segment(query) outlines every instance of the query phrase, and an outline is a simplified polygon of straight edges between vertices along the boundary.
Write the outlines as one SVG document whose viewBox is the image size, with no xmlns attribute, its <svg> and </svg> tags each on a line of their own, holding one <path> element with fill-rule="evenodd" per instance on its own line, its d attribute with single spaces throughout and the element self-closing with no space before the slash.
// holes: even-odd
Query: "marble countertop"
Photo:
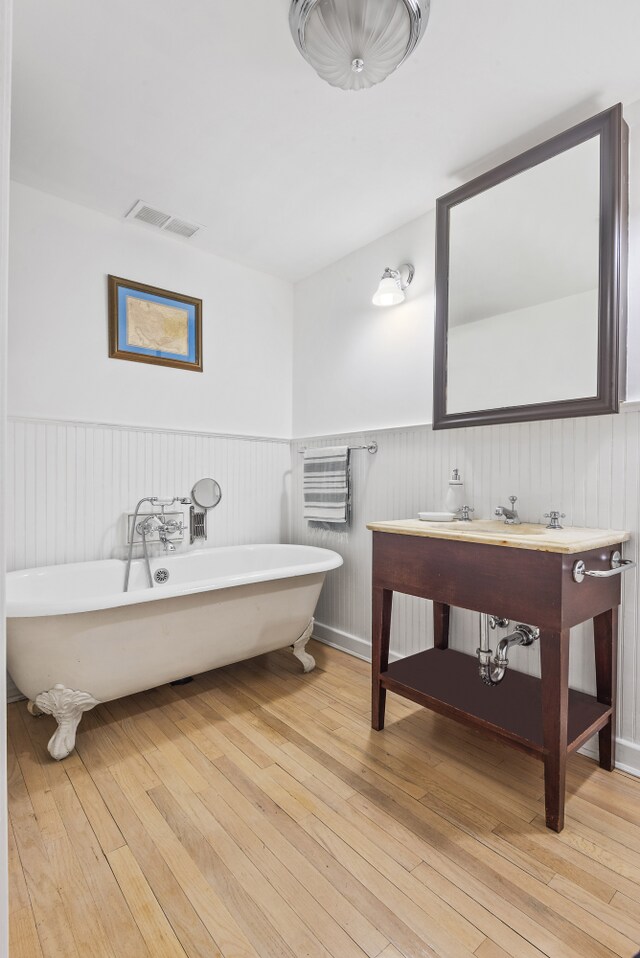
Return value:
<svg viewBox="0 0 640 958">
<path fill-rule="evenodd" d="M 415 519 L 374 522 L 367 524 L 367 528 L 373 531 L 477 543 L 529 550 L 569 554 L 575 554 L 628 541 L 631 533 L 625 531 L 576 527 L 567 527 L 557 530 L 548 529 L 543 525 L 523 522 L 519 525 L 508 525 L 502 520 L 474 520 L 470 522 L 432 522 Z"/>
</svg>

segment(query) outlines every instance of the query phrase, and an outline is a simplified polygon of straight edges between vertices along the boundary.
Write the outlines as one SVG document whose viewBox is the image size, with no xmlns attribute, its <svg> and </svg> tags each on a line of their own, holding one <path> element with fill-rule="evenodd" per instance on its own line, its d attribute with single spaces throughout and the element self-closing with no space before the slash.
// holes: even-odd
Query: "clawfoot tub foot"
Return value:
<svg viewBox="0 0 640 958">
<path fill-rule="evenodd" d="M 76 731 L 84 712 L 89 710 L 100 703 L 87 692 L 73 690 L 66 688 L 62 685 L 56 685 L 52 689 L 37 696 L 34 704 L 36 711 L 28 710 L 33 714 L 44 713 L 51 714 L 56 720 L 58 727 L 48 744 L 48 751 L 53 758 L 58 761 L 67 757 L 75 747 Z"/>
<path fill-rule="evenodd" d="M 30 714 L 34 717 L 40 717 L 45 713 L 40 709 L 38 707 L 33 700 L 28 700 L 27 705 L 27 709 Z"/>
<path fill-rule="evenodd" d="M 307 673 L 314 669 L 316 664 L 312 655 L 305 650 L 305 647 L 312 635 L 314 624 L 314 618 L 312 617 L 307 627 L 301 636 L 293 643 L 292 648 L 294 656 L 301 662 L 305 673 Z"/>
</svg>

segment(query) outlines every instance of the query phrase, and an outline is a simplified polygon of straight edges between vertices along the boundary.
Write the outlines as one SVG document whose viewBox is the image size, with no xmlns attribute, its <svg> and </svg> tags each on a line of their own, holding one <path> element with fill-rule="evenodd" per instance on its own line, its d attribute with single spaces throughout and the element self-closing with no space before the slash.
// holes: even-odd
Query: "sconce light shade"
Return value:
<svg viewBox="0 0 640 958">
<path fill-rule="evenodd" d="M 414 267 L 410 264 L 404 264 L 399 270 L 386 267 L 383 273 L 377 289 L 372 298 L 372 303 L 377 306 L 390 306 L 397 305 L 403 302 L 405 298 L 405 291 L 412 281 L 414 274 Z M 402 271 L 406 271 L 406 279 L 402 279 Z"/>
<path fill-rule="evenodd" d="M 401 290 L 397 280 L 390 276 L 382 278 L 372 300 L 373 304 L 377 306 L 390 306 L 399 304 L 403 302 L 405 298 L 405 293 Z"/>
</svg>

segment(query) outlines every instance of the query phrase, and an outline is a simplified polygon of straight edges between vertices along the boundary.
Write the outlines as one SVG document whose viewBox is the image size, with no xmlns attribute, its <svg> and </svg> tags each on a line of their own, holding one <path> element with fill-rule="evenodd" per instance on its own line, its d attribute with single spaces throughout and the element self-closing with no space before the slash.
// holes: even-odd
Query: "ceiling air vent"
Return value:
<svg viewBox="0 0 640 958">
<path fill-rule="evenodd" d="M 199 229 L 199 227 L 173 216 L 163 227 L 163 228 L 168 231 L 187 238 L 191 238 Z"/>
<path fill-rule="evenodd" d="M 128 218 L 132 218 L 146 223 L 150 225 L 161 228 L 171 219 L 170 215 L 154 209 L 140 202 L 135 205 L 134 209 L 127 214 Z"/>
<path fill-rule="evenodd" d="M 126 219 L 135 220 L 188 239 L 197 233 L 202 227 L 168 213 L 156 209 L 141 201 L 137 201 L 125 216 Z"/>
</svg>

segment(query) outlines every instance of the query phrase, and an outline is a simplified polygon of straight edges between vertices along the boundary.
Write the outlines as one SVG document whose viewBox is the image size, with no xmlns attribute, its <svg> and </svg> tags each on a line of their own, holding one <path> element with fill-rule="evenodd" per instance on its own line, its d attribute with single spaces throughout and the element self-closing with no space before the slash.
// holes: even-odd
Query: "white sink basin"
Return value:
<svg viewBox="0 0 640 958">
<path fill-rule="evenodd" d="M 523 523 L 514 525 L 505 523 L 504 520 L 477 520 L 470 523 L 466 523 L 460 522 L 456 524 L 457 530 L 463 533 L 467 532 L 475 534 L 480 533 L 483 535 L 493 535 L 502 537 L 509 536 L 520 536 L 527 537 L 531 536 L 542 535 L 548 532 L 545 526 L 539 524 L 527 523 Z"/>
</svg>

